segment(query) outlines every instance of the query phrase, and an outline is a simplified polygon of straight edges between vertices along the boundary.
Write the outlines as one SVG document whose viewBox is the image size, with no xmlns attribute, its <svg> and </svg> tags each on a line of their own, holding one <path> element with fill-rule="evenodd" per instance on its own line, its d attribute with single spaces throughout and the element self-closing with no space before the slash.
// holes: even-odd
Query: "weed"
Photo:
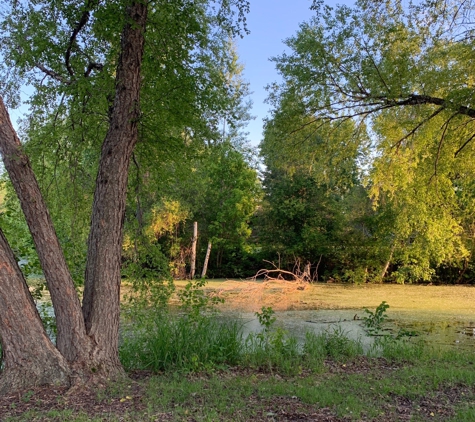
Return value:
<svg viewBox="0 0 475 422">
<path fill-rule="evenodd" d="M 260 312 L 255 312 L 255 314 L 258 320 L 260 325 L 264 327 L 264 332 L 269 332 L 271 329 L 276 320 L 277 319 L 273 316 L 276 312 L 271 308 L 273 307 L 262 307 Z"/>
<path fill-rule="evenodd" d="M 31 399 L 34 394 L 34 392 L 35 391 L 29 390 L 23 395 L 21 400 L 26 403 L 30 402 Z"/>
<path fill-rule="evenodd" d="M 263 329 L 259 334 L 252 333 L 247 336 L 245 343 L 245 352 L 244 359 L 245 363 L 254 367 L 265 368 L 272 372 L 275 369 L 286 374 L 295 374 L 302 371 L 301 361 L 303 357 L 298 339 L 294 336 L 290 336 L 288 332 L 280 327 L 274 328 L 274 324 L 276 320 L 274 316 L 274 310 L 270 307 L 262 307 L 260 312 L 254 313 Z"/>
<path fill-rule="evenodd" d="M 327 357 L 337 360 L 341 360 L 354 357 L 359 355 L 363 355 L 363 347 L 360 340 L 353 340 L 348 338 L 346 333 L 340 326 L 336 326 L 322 333 L 318 334 L 311 332 L 307 333 L 303 349 L 307 359 L 314 364 L 319 364 Z"/>
<path fill-rule="evenodd" d="M 178 297 L 181 303 L 180 308 L 192 318 L 196 318 L 206 311 L 214 311 L 217 304 L 224 302 L 224 299 L 214 296 L 209 296 L 202 290 L 206 283 L 206 279 L 202 278 L 203 279 L 190 280 L 185 287 L 184 290 L 178 293 Z"/>
<path fill-rule="evenodd" d="M 413 330 L 409 330 L 402 328 L 395 334 L 391 334 L 391 332 L 384 329 L 384 324 L 388 317 L 387 310 L 390 306 L 384 300 L 376 309 L 374 312 L 366 308 L 364 310 L 367 316 L 363 317 L 363 323 L 366 332 L 369 336 L 388 337 L 395 340 L 398 340 L 409 337 L 415 337 L 419 335 L 418 331 Z"/>
<path fill-rule="evenodd" d="M 384 335 L 386 336 L 377 337 L 371 349 L 368 354 L 372 356 L 380 356 L 396 362 L 412 362 L 417 361 L 423 358 L 428 349 L 424 342 L 421 340 L 413 342 L 408 337 L 394 337 L 390 335 Z"/>
<path fill-rule="evenodd" d="M 376 335 L 380 333 L 383 327 L 382 326 L 385 321 L 388 317 L 386 313 L 389 306 L 384 300 L 376 309 L 374 312 L 366 308 L 364 310 L 367 316 L 363 317 L 363 323 L 365 327 L 366 332 L 370 335 Z"/>
<path fill-rule="evenodd" d="M 140 324 L 135 324 L 132 332 L 124 333 L 120 353 L 121 360 L 127 369 L 148 369 L 156 372 L 164 370 L 177 370 L 194 371 L 226 364 L 232 365 L 238 362 L 243 342 L 240 323 L 236 321 L 224 320 L 215 315 L 203 316 L 199 318 L 158 312 L 152 313 L 147 318 L 143 316 Z"/>
</svg>

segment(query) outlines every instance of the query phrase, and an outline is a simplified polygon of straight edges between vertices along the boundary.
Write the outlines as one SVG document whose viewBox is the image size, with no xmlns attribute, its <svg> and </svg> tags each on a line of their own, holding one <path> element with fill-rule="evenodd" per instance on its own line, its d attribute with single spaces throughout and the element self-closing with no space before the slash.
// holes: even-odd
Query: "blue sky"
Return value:
<svg viewBox="0 0 475 422">
<path fill-rule="evenodd" d="M 252 115 L 256 116 L 255 120 L 251 121 L 247 129 L 249 133 L 249 138 L 253 146 L 258 145 L 262 138 L 262 120 L 267 114 L 270 107 L 264 103 L 267 96 L 265 86 L 279 79 L 274 63 L 269 61 L 270 58 L 282 54 L 286 48 L 282 41 L 296 34 L 300 23 L 307 21 L 312 17 L 314 12 L 309 9 L 313 0 L 250 0 L 250 13 L 247 17 L 248 28 L 252 33 L 237 41 L 238 51 L 241 63 L 245 66 L 244 79 L 250 83 L 251 97 L 253 104 Z M 343 1 L 339 0 L 340 4 L 350 4 L 351 0 Z M 336 1 L 327 1 L 324 3 L 334 6 Z"/>
<path fill-rule="evenodd" d="M 299 28 L 299 24 L 309 19 L 312 15 L 310 8 L 312 0 L 250 0 L 250 12 L 247 16 L 247 23 L 250 34 L 241 39 L 237 40 L 238 52 L 241 63 L 245 66 L 244 79 L 250 84 L 251 98 L 253 102 L 253 108 L 251 114 L 257 118 L 248 124 L 249 138 L 253 146 L 258 144 L 262 138 L 262 119 L 266 116 L 270 106 L 264 103 L 267 96 L 266 85 L 278 80 L 278 75 L 275 69 L 275 64 L 268 59 L 281 54 L 286 50 L 282 41 L 295 34 Z"/>
</svg>

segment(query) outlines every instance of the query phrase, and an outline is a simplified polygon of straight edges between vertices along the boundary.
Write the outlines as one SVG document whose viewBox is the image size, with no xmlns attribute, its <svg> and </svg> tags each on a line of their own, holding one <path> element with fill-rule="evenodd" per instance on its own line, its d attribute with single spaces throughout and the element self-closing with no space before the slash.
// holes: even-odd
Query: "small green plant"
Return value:
<svg viewBox="0 0 475 422">
<path fill-rule="evenodd" d="M 363 348 L 360 340 L 353 340 L 348 337 L 348 333 L 344 331 L 341 326 L 337 325 L 329 328 L 317 336 L 322 343 L 323 347 L 322 351 L 325 357 L 326 356 L 336 360 L 343 360 L 363 354 Z"/>
<path fill-rule="evenodd" d="M 30 402 L 30 401 L 34 394 L 34 391 L 30 390 L 26 392 L 21 399 L 22 401 L 26 403 Z"/>
<path fill-rule="evenodd" d="M 386 313 L 389 306 L 384 300 L 376 309 L 374 312 L 366 308 L 364 310 L 367 316 L 363 317 L 363 323 L 365 327 L 366 332 L 370 335 L 376 335 L 381 333 L 382 327 L 384 323 L 388 317 Z"/>
<path fill-rule="evenodd" d="M 367 315 L 363 319 L 363 324 L 364 324 L 366 333 L 370 336 L 376 336 L 384 338 L 385 341 L 396 341 L 418 336 L 418 332 L 414 330 L 409 330 L 402 328 L 396 333 L 393 333 L 392 330 L 387 330 L 382 326 L 389 316 L 386 313 L 389 306 L 384 300 L 376 309 L 374 313 L 366 308 L 364 309 Z"/>
<path fill-rule="evenodd" d="M 214 296 L 207 295 L 203 288 L 207 282 L 203 277 L 202 279 L 190 280 L 185 287 L 184 290 L 178 293 L 178 297 L 181 303 L 180 308 L 188 314 L 190 318 L 195 319 L 201 315 L 206 311 L 213 311 L 218 304 L 224 302 L 224 299 Z"/>
<path fill-rule="evenodd" d="M 262 307 L 260 312 L 254 313 L 263 329 L 260 333 L 250 333 L 245 340 L 245 354 L 242 360 L 253 367 L 266 368 L 271 372 L 275 369 L 286 374 L 295 374 L 301 372 L 302 367 L 301 363 L 303 359 L 298 340 L 295 336 L 291 336 L 287 331 L 280 327 L 274 328 L 274 324 L 276 320 L 275 311 L 270 307 Z"/>
<path fill-rule="evenodd" d="M 263 326 L 266 333 L 268 333 L 271 329 L 276 320 L 277 319 L 273 316 L 276 312 L 271 308 L 273 307 L 262 307 L 260 312 L 255 312 L 255 314 L 261 326 Z"/>
</svg>

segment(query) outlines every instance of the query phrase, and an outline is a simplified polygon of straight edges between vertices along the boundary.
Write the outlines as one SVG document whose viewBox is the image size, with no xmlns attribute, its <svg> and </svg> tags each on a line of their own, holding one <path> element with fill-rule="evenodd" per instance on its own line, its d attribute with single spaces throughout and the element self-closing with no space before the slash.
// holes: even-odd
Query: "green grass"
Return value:
<svg viewBox="0 0 475 422">
<path fill-rule="evenodd" d="M 240 322 L 227 320 L 216 314 L 172 314 L 164 312 L 137 311 L 130 314 L 124 325 L 120 354 L 123 364 L 131 374 L 146 370 L 146 375 L 137 381 L 125 379 L 97 389 L 90 407 L 74 409 L 74 401 L 56 399 L 57 409 L 42 410 L 34 405 L 38 400 L 34 393 L 21 397 L 12 406 L 28 405 L 28 410 L 21 415 L 0 419 L 7 421 L 212 421 L 330 420 L 361 421 L 475 421 L 475 355 L 473 351 L 446 350 L 432 348 L 413 338 L 398 339 L 384 337 L 375 342 L 374 347 L 365 353 L 360 342 L 349 339 L 341 329 L 336 328 L 319 335 L 308 333 L 303 344 L 284 331 L 268 325 L 263 332 L 242 339 Z"/>
<path fill-rule="evenodd" d="M 177 318 L 162 315 L 158 318 L 145 319 L 147 327 L 142 337 L 135 334 L 134 343 L 123 344 L 122 357 L 129 346 L 144 353 L 152 343 L 163 349 L 167 338 L 181 338 L 166 344 L 181 348 L 186 344 L 187 351 L 167 351 L 171 356 L 194 356 L 196 360 L 191 366 L 188 359 L 175 359 L 168 368 L 174 371 L 150 378 L 147 387 L 147 414 L 159 411 L 173 414 L 173 420 L 185 420 L 189 417 L 201 421 L 221 420 L 238 421 L 272 419 L 273 407 L 285 413 L 285 408 L 295 408 L 302 413 L 325 410 L 337 417 L 353 420 L 399 420 L 402 411 L 409 412 L 412 420 L 475 420 L 471 407 L 475 399 L 475 353 L 431 348 L 415 338 L 396 339 L 389 337 L 378 338 L 373 347 L 365 354 L 361 342 L 352 340 L 338 327 L 319 335 L 308 333 L 303 344 L 284 331 L 266 325 L 263 332 L 250 335 L 244 340 L 239 332 L 239 322 L 229 330 L 229 326 L 216 315 L 192 321 L 183 316 Z M 154 355 L 150 355 L 141 361 L 149 363 L 142 367 L 166 369 L 152 362 Z M 195 369 L 207 369 L 195 375 L 189 373 Z M 238 366 L 238 370 L 225 371 L 227 366 Z M 198 354 L 199 347 L 208 352 Z M 161 328 L 157 330 L 152 327 L 159 324 Z M 225 335 L 217 334 L 221 329 Z M 231 340 L 235 334 L 236 341 Z"/>
<path fill-rule="evenodd" d="M 423 357 L 409 361 L 357 356 L 326 360 L 317 373 L 303 369 L 301 374 L 287 375 L 281 373 L 238 367 L 223 369 L 210 369 L 198 372 L 168 371 L 160 374 L 147 376 L 138 382 L 141 398 L 138 407 L 131 406 L 127 411 L 105 413 L 100 415 L 67 410 L 32 411 L 6 421 L 117 421 L 188 421 L 246 421 L 303 419 L 313 414 L 314 419 L 331 420 L 323 417 L 345 418 L 349 421 L 394 421 L 401 420 L 424 421 L 474 421 L 475 385 L 474 354 L 466 352 L 449 353 L 435 350 L 426 350 Z M 108 388 L 98 390 L 96 397 L 98 402 L 112 405 L 126 399 L 131 392 L 131 380 L 111 384 Z"/>
<path fill-rule="evenodd" d="M 219 314 L 203 315 L 199 314 L 192 317 L 188 314 L 171 314 L 165 311 L 134 313 L 123 331 L 120 353 L 121 360 L 126 370 L 175 371 L 191 372 L 207 369 L 221 369 L 227 366 L 238 366 L 252 368 L 256 370 L 274 371 L 288 375 L 300 373 L 304 370 L 319 371 L 327 357 L 336 360 L 346 359 L 364 354 L 361 342 L 348 339 L 339 327 L 318 335 L 309 332 L 303 344 L 298 339 L 279 328 L 267 327 L 260 333 L 252 333 L 244 339 L 241 330 L 244 322 L 224 318 Z"/>
<path fill-rule="evenodd" d="M 324 370 L 317 375 L 313 374 L 288 377 L 257 373 L 253 375 L 239 373 L 232 375 L 224 373 L 196 377 L 190 376 L 161 376 L 150 378 L 147 401 L 151 413 L 158 409 L 172 411 L 176 420 L 191 414 L 197 420 L 247 420 L 258 419 L 275 408 L 276 412 L 292 400 L 300 405 L 302 414 L 310 410 L 331 409 L 335 416 L 344 417 L 354 420 L 371 419 L 390 420 L 398 417 L 398 403 L 407 403 L 413 420 L 446 420 L 451 417 L 465 417 L 468 421 L 473 413 L 469 407 L 475 398 L 473 368 L 469 370 L 452 361 L 450 366 L 439 365 L 428 359 L 397 367 L 390 366 L 395 363 L 388 360 L 382 368 L 380 360 L 370 360 L 362 373 L 351 372 L 359 366 L 340 362 L 338 373 Z M 465 393 L 452 404 L 446 392 L 455 389 Z"/>
<path fill-rule="evenodd" d="M 143 336 L 135 336 L 133 342 L 124 344 L 121 352 L 124 357 L 128 348 L 141 351 L 143 358 L 138 368 L 166 368 L 153 362 L 154 354 L 147 355 L 151 344 L 163 349 L 167 338 L 182 338 L 182 342 L 175 340 L 167 344 L 180 348 L 186 346 L 196 360 L 191 366 L 189 360 L 183 358 L 171 360 L 168 368 L 175 372 L 151 378 L 147 388 L 148 413 L 153 413 L 159 409 L 173 413 L 175 420 L 185 420 L 190 415 L 197 420 L 258 420 L 271 413 L 272 402 L 297 400 L 299 406 L 308 409 L 330 409 L 334 416 L 358 420 L 398 420 L 398 412 L 403 408 L 412 415 L 411 420 L 473 420 L 469 405 L 475 399 L 474 353 L 431 348 L 415 338 L 396 339 L 389 337 L 378 338 L 373 347 L 365 354 L 361 342 L 349 339 L 339 327 L 319 335 L 308 333 L 302 344 L 283 330 L 267 327 L 262 333 L 252 334 L 245 340 L 239 335 L 239 324 L 235 325 L 230 336 L 228 326 L 216 316 L 205 317 L 201 320 L 190 322 L 185 316 L 174 318 L 163 316 L 149 319 Z M 204 376 L 185 375 L 196 369 L 206 369 Z M 170 356 L 186 356 L 189 352 L 168 350 Z M 224 370 L 228 366 L 236 366 L 240 369 L 227 374 Z M 233 335 L 240 340 L 227 345 Z M 207 353 L 198 354 L 196 347 L 205 349 Z M 130 360 L 127 368 L 132 369 L 134 360 Z M 161 324 L 160 330 L 153 329 L 154 324 Z M 216 333 L 221 330 L 228 334 L 221 336 Z M 187 333 L 187 325 L 194 328 Z M 232 349 L 232 353 L 220 353 Z M 249 371 L 244 375 L 240 375 L 242 371 Z"/>
<path fill-rule="evenodd" d="M 214 316 L 198 316 L 192 319 L 189 315 L 173 316 L 164 312 L 158 312 L 142 318 L 140 322 L 135 323 L 132 330 L 126 330 L 123 336 L 120 358 L 125 368 L 129 370 L 135 369 L 155 371 L 153 372 L 176 370 L 193 371 L 216 367 L 224 364 L 233 365 L 239 362 L 243 342 L 239 322 L 229 320 L 223 321 Z"/>
</svg>

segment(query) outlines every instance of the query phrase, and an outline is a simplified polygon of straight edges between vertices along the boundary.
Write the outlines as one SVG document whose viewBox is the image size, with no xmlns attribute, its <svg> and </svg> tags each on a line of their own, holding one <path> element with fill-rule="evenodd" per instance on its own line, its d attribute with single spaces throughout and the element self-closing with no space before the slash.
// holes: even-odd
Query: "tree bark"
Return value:
<svg viewBox="0 0 475 422">
<path fill-rule="evenodd" d="M 6 169 L 18 197 L 36 248 L 55 310 L 57 329 L 57 346 L 62 355 L 71 362 L 84 358 L 88 354 L 90 343 L 86 333 L 79 299 L 77 294 L 48 210 L 28 158 L 25 153 L 13 127 L 2 98 L 0 96 L 0 151 Z"/>
<path fill-rule="evenodd" d="M 207 271 L 208 264 L 211 250 L 212 246 L 212 242 L 210 241 L 209 240 L 205 258 L 202 271 L 201 278 L 205 278 Z"/>
<path fill-rule="evenodd" d="M 23 275 L 9 246 L 3 234 L 0 229 L 0 337 L 2 341 L 3 364 L 4 366 L 0 380 L 0 395 L 10 390 L 17 390 L 37 385 L 54 384 L 65 385 L 69 384 L 70 369 L 66 360 L 55 347 L 47 336 Z"/>
<path fill-rule="evenodd" d="M 191 255 L 191 259 L 190 278 L 193 279 L 194 278 L 196 269 L 196 250 L 198 235 L 198 223 L 194 221 L 193 228 L 193 235 L 192 242 Z"/>
<path fill-rule="evenodd" d="M 383 282 L 392 260 L 393 254 L 395 250 L 396 244 L 394 243 L 391 247 L 390 254 L 386 263 L 384 266 L 380 276 L 380 280 L 381 284 Z"/>
<path fill-rule="evenodd" d="M 147 4 L 142 2 L 133 2 L 127 10 L 128 21 L 123 31 L 121 45 L 121 55 L 119 59 L 116 78 L 116 94 L 109 129 L 103 144 L 96 184 L 91 221 L 91 230 L 89 235 L 83 303 L 83 310 L 87 333 L 98 346 L 95 350 L 96 357 L 101 363 L 101 369 L 107 373 L 114 373 L 122 369 L 118 357 L 118 336 L 119 328 L 122 237 L 126 198 L 128 171 L 132 153 L 138 138 L 138 128 L 141 79 L 140 74 L 143 53 L 145 28 L 147 16 Z"/>
</svg>

